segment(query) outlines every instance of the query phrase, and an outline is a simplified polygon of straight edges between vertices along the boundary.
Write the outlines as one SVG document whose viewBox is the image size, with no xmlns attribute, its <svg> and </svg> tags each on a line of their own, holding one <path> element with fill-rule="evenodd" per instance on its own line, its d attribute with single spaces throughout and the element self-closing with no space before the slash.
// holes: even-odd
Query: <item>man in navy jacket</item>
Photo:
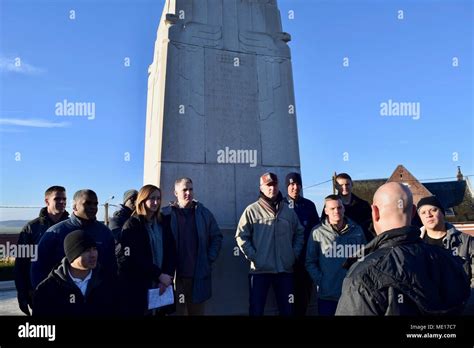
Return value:
<svg viewBox="0 0 474 348">
<path fill-rule="evenodd" d="M 301 174 L 294 172 L 287 174 L 285 181 L 288 195 L 286 200 L 290 208 L 293 208 L 298 217 L 300 222 L 304 228 L 304 246 L 302 251 L 295 264 L 294 270 L 295 286 L 295 307 L 294 311 L 296 316 L 302 316 L 306 315 L 307 308 L 311 297 L 313 283 L 305 267 L 306 252 L 308 239 L 313 228 L 320 223 L 319 216 L 315 204 L 311 201 L 301 196 L 302 184 Z"/>
<path fill-rule="evenodd" d="M 48 229 L 41 239 L 38 246 L 38 259 L 32 263 L 31 276 L 33 288 L 46 278 L 53 269 L 57 267 L 65 255 L 63 247 L 65 237 L 71 232 L 80 229 L 91 235 L 96 242 L 99 253 L 99 257 L 98 261 L 108 276 L 115 277 L 117 273 L 117 266 L 115 254 L 115 245 L 114 238 L 110 230 L 103 224 L 96 220 L 96 216 L 98 209 L 98 200 L 95 192 L 88 189 L 84 189 L 76 192 L 74 196 L 73 211 L 70 218 L 55 225 Z"/>
</svg>

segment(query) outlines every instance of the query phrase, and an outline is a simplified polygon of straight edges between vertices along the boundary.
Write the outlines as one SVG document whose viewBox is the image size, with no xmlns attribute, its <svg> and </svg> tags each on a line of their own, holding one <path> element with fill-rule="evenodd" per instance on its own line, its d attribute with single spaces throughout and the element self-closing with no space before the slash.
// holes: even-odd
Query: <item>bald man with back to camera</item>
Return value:
<svg viewBox="0 0 474 348">
<path fill-rule="evenodd" d="M 463 310 L 470 293 L 469 281 L 460 262 L 447 250 L 424 243 L 421 239 L 419 229 L 410 224 L 415 209 L 411 192 L 407 186 L 392 182 L 383 185 L 377 190 L 373 198 L 372 211 L 373 224 L 377 235 L 365 248 L 362 261 L 354 263 L 349 270 L 343 284 L 342 294 L 335 315 L 447 315 L 460 314 Z"/>
</svg>

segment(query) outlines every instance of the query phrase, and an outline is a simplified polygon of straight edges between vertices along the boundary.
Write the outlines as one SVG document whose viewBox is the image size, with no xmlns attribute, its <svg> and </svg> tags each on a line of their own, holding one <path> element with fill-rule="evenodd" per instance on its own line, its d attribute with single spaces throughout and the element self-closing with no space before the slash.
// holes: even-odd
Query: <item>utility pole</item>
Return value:
<svg viewBox="0 0 474 348">
<path fill-rule="evenodd" d="M 105 203 L 104 205 L 105 211 L 104 221 L 106 226 L 108 227 L 109 223 L 108 213 L 109 203 Z"/>
<path fill-rule="evenodd" d="M 114 196 L 112 196 L 106 200 L 104 204 L 105 213 L 104 216 L 104 222 L 107 227 L 108 227 L 109 223 L 109 215 L 108 213 L 109 209 L 109 205 L 108 201 L 114 199 Z"/>
</svg>

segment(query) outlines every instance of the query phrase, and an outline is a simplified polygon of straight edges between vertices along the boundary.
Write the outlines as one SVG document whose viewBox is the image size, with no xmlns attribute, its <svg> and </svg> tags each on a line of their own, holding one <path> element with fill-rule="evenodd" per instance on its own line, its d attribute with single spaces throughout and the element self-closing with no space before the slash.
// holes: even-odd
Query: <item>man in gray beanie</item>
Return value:
<svg viewBox="0 0 474 348">
<path fill-rule="evenodd" d="M 112 232 L 113 236 L 117 244 L 120 241 L 121 231 L 124 224 L 130 217 L 133 212 L 135 208 L 135 203 L 138 195 L 138 191 L 134 189 L 130 189 L 125 192 L 123 196 L 123 202 L 118 210 L 114 212 L 113 217 L 111 218 L 108 226 Z"/>
<path fill-rule="evenodd" d="M 54 269 L 45 280 L 38 285 L 34 294 L 33 311 L 34 316 L 88 317 L 99 316 L 107 316 L 117 314 L 118 300 L 113 282 L 109 277 L 104 277 L 101 269 L 97 262 L 98 258 L 97 244 L 92 236 L 84 230 L 75 230 L 67 235 L 64 241 L 64 250 L 65 256 L 58 268 Z"/>
</svg>

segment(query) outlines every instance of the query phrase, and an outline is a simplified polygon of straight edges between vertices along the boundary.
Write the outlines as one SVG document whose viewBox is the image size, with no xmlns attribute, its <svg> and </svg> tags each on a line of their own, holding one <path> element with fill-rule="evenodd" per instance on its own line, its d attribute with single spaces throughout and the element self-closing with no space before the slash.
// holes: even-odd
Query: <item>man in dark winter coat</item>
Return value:
<svg viewBox="0 0 474 348">
<path fill-rule="evenodd" d="M 311 201 L 301 196 L 302 184 L 301 174 L 294 172 L 287 174 L 285 182 L 287 189 L 287 196 L 286 201 L 291 209 L 293 208 L 301 224 L 304 228 L 304 245 L 301 254 L 297 259 L 294 268 L 294 287 L 295 293 L 294 310 L 294 314 L 298 316 L 305 316 L 313 288 L 313 283 L 305 267 L 306 253 L 308 239 L 313 228 L 320 223 L 319 216 L 315 204 Z"/>
<path fill-rule="evenodd" d="M 374 195 L 372 209 L 372 218 L 377 237 L 366 245 L 363 260 L 352 265 L 343 283 L 342 295 L 339 301 L 336 315 L 445 315 L 460 314 L 463 310 L 470 293 L 469 280 L 459 259 L 453 257 L 449 251 L 423 242 L 420 237 L 419 229 L 410 225 L 414 209 L 411 191 L 405 186 L 398 183 L 391 182 L 381 186 Z"/>
<path fill-rule="evenodd" d="M 114 212 L 113 216 L 109 222 L 109 228 L 113 235 L 117 244 L 120 240 L 120 236 L 122 228 L 125 223 L 131 216 L 135 207 L 135 202 L 137 198 L 138 192 L 137 190 L 132 189 L 125 192 L 123 198 L 123 204 L 120 205 L 120 209 Z"/>
<path fill-rule="evenodd" d="M 59 267 L 51 272 L 47 278 L 39 284 L 34 294 L 33 316 L 83 317 L 112 316 L 118 313 L 118 300 L 116 285 L 110 281 L 110 277 L 104 277 L 101 267 L 97 264 L 98 256 L 97 246 L 93 237 L 83 230 L 77 230 L 68 234 L 64 241 L 64 251 L 66 256 Z"/>
<path fill-rule="evenodd" d="M 32 248 L 36 248 L 41 238 L 48 228 L 57 223 L 67 219 L 69 214 L 65 211 L 66 205 L 66 191 L 64 187 L 60 186 L 52 186 L 47 189 L 45 193 L 45 200 L 46 206 L 40 210 L 39 217 L 27 223 L 22 230 L 19 236 L 18 243 L 20 251 L 23 245 Z M 30 276 L 31 268 L 31 262 L 34 255 L 18 255 L 15 260 L 14 271 L 18 302 L 20 310 L 30 316 L 30 311 L 29 306 L 32 307 L 32 299 L 33 289 Z"/>
<path fill-rule="evenodd" d="M 71 232 L 78 229 L 82 229 L 89 233 L 95 239 L 99 253 L 99 262 L 108 276 L 117 276 L 117 264 L 115 254 L 115 244 L 113 236 L 110 230 L 103 223 L 96 221 L 96 216 L 98 209 L 98 201 L 96 193 L 91 190 L 85 189 L 76 192 L 74 196 L 73 213 L 70 218 L 49 228 L 42 237 L 38 245 L 38 259 L 32 263 L 31 274 L 32 284 L 35 288 L 59 264 L 64 256 L 63 244 L 66 236 Z"/>
<path fill-rule="evenodd" d="M 193 183 L 190 178 L 184 177 L 175 180 L 175 195 L 177 200 L 163 209 L 163 215 L 169 216 L 171 229 L 176 246 L 177 253 L 176 276 L 175 283 L 177 300 L 176 305 L 176 314 L 181 315 L 190 315 L 195 316 L 204 314 L 206 301 L 212 297 L 212 265 L 216 260 L 221 249 L 223 236 L 211 211 L 202 204 L 194 199 Z"/>
<path fill-rule="evenodd" d="M 463 263 L 464 269 L 470 280 L 471 284 L 471 294 L 470 299 L 466 308 L 466 314 L 472 314 L 474 309 L 474 237 L 471 236 L 458 230 L 451 224 L 445 220 L 445 210 L 443 206 L 436 196 L 429 196 L 421 199 L 417 205 L 417 210 L 423 225 L 420 236 L 423 241 L 429 244 L 437 245 L 443 248 L 450 250 L 454 256 L 459 258 Z"/>
<path fill-rule="evenodd" d="M 375 236 L 371 226 L 371 211 L 370 204 L 366 201 L 360 198 L 353 193 L 352 194 L 353 183 L 351 177 L 345 173 L 339 173 L 335 179 L 336 188 L 344 206 L 345 216 L 349 218 L 362 228 L 367 242 L 370 242 Z M 324 208 L 320 219 L 323 220 L 326 218 Z"/>
</svg>

